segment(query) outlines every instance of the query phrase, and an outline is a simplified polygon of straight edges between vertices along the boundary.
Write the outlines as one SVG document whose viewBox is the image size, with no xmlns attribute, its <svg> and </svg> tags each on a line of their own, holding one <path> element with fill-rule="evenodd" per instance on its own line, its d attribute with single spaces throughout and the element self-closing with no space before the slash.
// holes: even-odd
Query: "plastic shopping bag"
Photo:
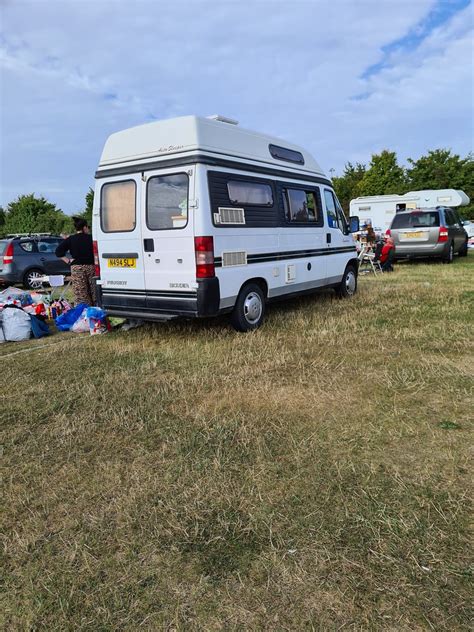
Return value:
<svg viewBox="0 0 474 632">
<path fill-rule="evenodd" d="M 55 323 L 58 330 L 63 331 L 69 331 L 84 311 L 89 306 L 85 303 L 82 303 L 62 314 L 55 319 Z"/>
<path fill-rule="evenodd" d="M 100 334 L 107 333 L 108 329 L 107 323 L 107 319 L 105 311 L 100 308 L 96 307 L 89 307 L 86 312 L 89 323 L 89 330 L 91 335 L 95 335 Z"/>
<path fill-rule="evenodd" d="M 2 328 L 5 341 L 19 341 L 28 340 L 31 336 L 31 323 L 30 316 L 21 309 L 13 306 L 5 306 L 2 311 Z"/>
<path fill-rule="evenodd" d="M 74 323 L 71 328 L 71 331 L 75 333 L 84 333 L 89 332 L 89 320 L 87 316 L 87 308 L 85 308 L 79 317 Z"/>
</svg>

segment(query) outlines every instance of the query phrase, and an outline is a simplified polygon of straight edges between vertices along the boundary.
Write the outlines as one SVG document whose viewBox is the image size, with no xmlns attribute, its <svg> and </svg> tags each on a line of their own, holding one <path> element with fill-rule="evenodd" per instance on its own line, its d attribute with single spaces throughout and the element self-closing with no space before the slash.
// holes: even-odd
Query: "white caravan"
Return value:
<svg viewBox="0 0 474 632">
<path fill-rule="evenodd" d="M 204 317 L 230 312 L 234 328 L 244 331 L 257 328 L 264 318 L 265 302 L 326 287 L 333 287 L 343 296 L 353 295 L 357 287 L 357 255 L 353 238 L 330 181 L 309 153 L 289 143 L 238 127 L 237 122 L 219 116 L 207 118 L 188 116 L 131 128 L 111 135 L 105 145 L 97 172 L 93 213 L 93 230 L 100 303 L 109 314 L 148 320 L 165 320 L 176 317 Z M 358 230 L 358 218 L 352 218 L 352 231 Z"/>
<path fill-rule="evenodd" d="M 410 192 L 403 195 L 387 195 L 359 197 L 350 201 L 350 213 L 359 216 L 362 229 L 370 223 L 377 235 L 383 234 L 390 228 L 393 218 L 397 211 L 421 208 L 433 208 L 439 206 L 456 207 L 469 204 L 469 198 L 462 190 L 446 189 L 438 190 L 425 190 Z"/>
</svg>

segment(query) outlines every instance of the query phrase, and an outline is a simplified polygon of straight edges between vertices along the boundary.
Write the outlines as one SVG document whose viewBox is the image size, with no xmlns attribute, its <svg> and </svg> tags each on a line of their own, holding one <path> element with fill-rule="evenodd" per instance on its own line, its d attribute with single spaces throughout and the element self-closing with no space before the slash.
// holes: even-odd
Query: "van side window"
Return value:
<svg viewBox="0 0 474 632">
<path fill-rule="evenodd" d="M 318 199 L 314 191 L 308 191 L 288 188 L 284 190 L 283 201 L 284 199 L 285 216 L 286 220 L 291 223 L 302 223 L 316 225 L 322 225 L 322 215 Z"/>
<path fill-rule="evenodd" d="M 230 181 L 227 183 L 228 193 L 231 204 L 236 204 L 258 206 L 273 206 L 273 199 L 272 190 L 269 185 L 255 182 L 243 181 Z"/>
<path fill-rule="evenodd" d="M 324 196 L 325 202 L 328 221 L 328 226 L 331 228 L 338 228 L 338 222 L 336 208 L 335 200 L 331 190 L 325 189 L 324 192 Z"/>
<path fill-rule="evenodd" d="M 152 230 L 166 230 L 183 228 L 187 225 L 188 219 L 188 192 L 189 180 L 187 174 L 182 173 L 171 175 L 155 176 L 150 178 L 147 183 L 146 220 L 148 228 Z"/>
<path fill-rule="evenodd" d="M 350 234 L 348 224 L 341 206 L 337 198 L 331 190 L 324 189 L 324 195 L 329 228 L 339 228 L 344 235 Z"/>
<path fill-rule="evenodd" d="M 101 227 L 103 232 L 129 232 L 134 230 L 136 225 L 136 184 L 134 180 L 123 181 L 108 183 L 103 185 L 101 191 Z"/>
</svg>

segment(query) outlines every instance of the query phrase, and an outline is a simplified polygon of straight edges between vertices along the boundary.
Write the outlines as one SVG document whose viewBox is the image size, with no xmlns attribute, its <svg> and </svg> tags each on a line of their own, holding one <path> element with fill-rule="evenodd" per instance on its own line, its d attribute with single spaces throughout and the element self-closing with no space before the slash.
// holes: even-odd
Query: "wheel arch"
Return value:
<svg viewBox="0 0 474 632">
<path fill-rule="evenodd" d="M 261 289 L 264 295 L 264 298 L 267 299 L 268 297 L 268 284 L 264 277 L 254 277 L 248 279 L 243 283 L 242 284 L 239 290 L 239 295 L 240 293 L 244 287 L 250 283 L 254 283 L 258 285 Z"/>
</svg>

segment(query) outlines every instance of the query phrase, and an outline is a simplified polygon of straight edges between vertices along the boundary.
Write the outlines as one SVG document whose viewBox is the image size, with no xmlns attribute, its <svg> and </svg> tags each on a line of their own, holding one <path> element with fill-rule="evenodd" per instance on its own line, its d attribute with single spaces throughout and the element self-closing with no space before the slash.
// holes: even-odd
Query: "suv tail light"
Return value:
<svg viewBox="0 0 474 632">
<path fill-rule="evenodd" d="M 440 225 L 439 230 L 438 243 L 447 242 L 448 240 L 448 229 L 445 227 Z"/>
<path fill-rule="evenodd" d="M 211 278 L 215 276 L 214 255 L 213 236 L 207 236 L 205 237 L 195 237 L 194 241 L 195 245 L 196 274 L 196 278 Z"/>
<path fill-rule="evenodd" d="M 4 252 L 3 259 L 3 265 L 11 264 L 13 261 L 13 254 L 14 246 L 13 242 L 9 242 Z"/>
<path fill-rule="evenodd" d="M 94 258 L 95 272 L 95 276 L 99 278 L 100 278 L 100 263 L 98 249 L 97 241 L 93 240 L 93 252 Z"/>
</svg>

